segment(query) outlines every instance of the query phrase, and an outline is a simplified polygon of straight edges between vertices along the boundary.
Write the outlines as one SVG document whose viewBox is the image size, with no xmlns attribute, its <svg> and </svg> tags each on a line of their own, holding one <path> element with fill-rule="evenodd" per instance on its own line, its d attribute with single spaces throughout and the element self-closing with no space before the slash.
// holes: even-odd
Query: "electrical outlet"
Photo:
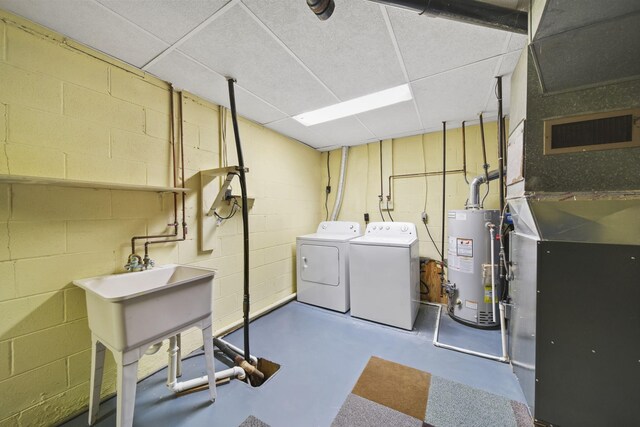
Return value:
<svg viewBox="0 0 640 427">
<path fill-rule="evenodd" d="M 426 224 L 427 222 L 428 224 L 428 216 L 426 212 L 422 212 L 421 215 L 422 222 Z"/>
</svg>

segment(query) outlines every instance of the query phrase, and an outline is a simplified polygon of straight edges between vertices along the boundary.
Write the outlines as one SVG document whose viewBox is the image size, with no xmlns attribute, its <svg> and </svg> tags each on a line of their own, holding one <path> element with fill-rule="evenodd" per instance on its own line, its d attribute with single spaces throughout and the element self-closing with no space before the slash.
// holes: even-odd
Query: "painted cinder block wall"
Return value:
<svg viewBox="0 0 640 427">
<path fill-rule="evenodd" d="M 391 215 L 395 221 L 415 222 L 418 231 L 420 256 L 440 259 L 421 220 L 421 213 L 426 210 L 429 229 L 439 249 L 441 241 L 442 176 L 424 177 L 394 180 L 392 184 L 392 206 Z M 369 213 L 371 222 L 382 220 L 379 212 L 380 174 L 380 142 L 351 147 L 349 151 L 343 203 L 338 219 L 359 222 L 364 232 L 364 213 Z M 383 144 L 391 143 L 393 174 L 403 174 L 442 171 L 442 131 L 384 141 Z M 468 180 L 484 172 L 480 128 L 477 123 L 465 127 Z M 448 174 L 446 180 L 446 210 L 463 209 L 469 193 L 469 187 L 462 174 Z M 447 130 L 447 170 L 462 169 L 463 159 L 461 127 Z M 497 122 L 484 123 L 487 158 L 491 170 L 497 169 Z M 330 151 L 331 191 L 328 204 L 330 216 L 337 189 L 341 158 L 340 150 Z M 495 181 L 490 184 L 490 191 L 485 202 L 485 209 L 499 209 L 498 188 Z M 322 158 L 322 176 L 321 191 L 323 195 L 323 220 L 325 215 L 324 206 L 324 192 L 327 184 L 326 151 Z M 385 171 L 384 179 L 385 197 L 382 207 L 384 217 L 389 220 L 386 210 L 387 179 L 389 174 Z M 448 240 L 445 233 L 445 254 L 448 247 Z M 483 197 L 486 186 L 482 185 L 481 193 Z M 383 165 L 388 161 L 383 159 Z"/>
<path fill-rule="evenodd" d="M 0 185 L 0 427 L 52 425 L 87 406 L 89 391 L 90 343 L 84 292 L 70 284 L 74 279 L 123 271 L 132 235 L 168 231 L 166 224 L 173 221 L 172 196 L 148 192 L 84 189 L 37 185 Z M 20 18 L 0 11 L 0 174 L 25 175 L 158 186 L 171 186 L 170 131 L 170 94 L 168 84 Z M 239 122 L 248 174 L 249 194 L 257 199 L 250 213 L 252 312 L 291 295 L 295 290 L 294 257 L 295 236 L 313 231 L 320 219 L 321 202 L 318 192 L 321 153 L 244 119 Z M 158 264 L 179 263 L 217 268 L 214 297 L 214 330 L 242 319 L 242 244 L 240 214 L 217 229 L 214 251 L 200 252 L 197 237 L 198 170 L 220 166 L 218 107 L 185 93 L 183 103 L 186 186 L 192 190 L 187 197 L 188 239 L 182 243 L 151 246 L 151 255 Z M 165 347 L 155 355 L 142 358 L 139 373 L 140 377 L 167 364 Z M 109 355 L 102 395 L 115 392 L 115 367 Z M 182 339 L 185 354 L 202 345 L 197 331 L 189 331 Z M 230 123 L 227 131 L 230 165 L 236 160 Z"/>
</svg>

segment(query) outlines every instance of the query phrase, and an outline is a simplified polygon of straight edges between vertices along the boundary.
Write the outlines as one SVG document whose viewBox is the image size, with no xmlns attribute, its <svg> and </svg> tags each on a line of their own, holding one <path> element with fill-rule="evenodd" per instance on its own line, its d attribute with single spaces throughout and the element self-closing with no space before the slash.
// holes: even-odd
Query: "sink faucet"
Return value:
<svg viewBox="0 0 640 427">
<path fill-rule="evenodd" d="M 154 260 L 152 260 L 149 256 L 146 252 L 143 261 L 143 269 L 145 270 L 153 268 L 155 264 Z"/>
<path fill-rule="evenodd" d="M 146 269 L 145 264 L 140 256 L 134 253 L 133 253 L 127 258 L 127 263 L 124 267 L 128 272 L 139 271 Z"/>
</svg>

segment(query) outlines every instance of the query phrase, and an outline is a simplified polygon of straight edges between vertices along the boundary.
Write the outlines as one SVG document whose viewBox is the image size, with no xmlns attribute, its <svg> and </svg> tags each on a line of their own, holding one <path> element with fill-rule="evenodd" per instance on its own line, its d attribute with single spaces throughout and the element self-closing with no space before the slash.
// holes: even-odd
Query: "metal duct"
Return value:
<svg viewBox="0 0 640 427">
<path fill-rule="evenodd" d="M 309 7 L 316 15 L 320 20 L 325 20 L 329 18 L 332 14 L 334 10 L 335 6 L 334 0 L 306 0 Z"/>
<path fill-rule="evenodd" d="M 341 164 L 339 180 L 338 188 L 335 201 L 333 210 L 330 219 L 332 221 L 336 221 L 341 207 L 343 195 L 344 184 L 346 172 L 346 168 L 348 155 L 348 147 L 344 146 L 342 147 Z"/>
<path fill-rule="evenodd" d="M 438 0 L 368 0 L 377 3 L 411 10 L 423 14 L 501 30 L 523 34 L 528 34 L 528 16 L 527 12 L 502 7 L 476 0 L 458 0 L 454 1 Z M 307 0 L 307 4 L 320 20 L 326 20 L 333 14 L 335 6 L 334 0 Z"/>
<path fill-rule="evenodd" d="M 469 197 L 468 203 L 466 207 L 468 209 L 480 209 L 480 185 L 496 179 L 499 177 L 499 170 L 493 170 L 488 173 L 488 175 L 483 174 L 475 177 L 470 184 Z"/>
<path fill-rule="evenodd" d="M 528 17 L 527 12 L 506 8 L 475 0 L 457 0 L 453 1 L 439 0 L 368 0 L 374 2 L 415 11 L 421 14 L 459 21 L 501 30 L 523 34 L 528 34 Z"/>
</svg>

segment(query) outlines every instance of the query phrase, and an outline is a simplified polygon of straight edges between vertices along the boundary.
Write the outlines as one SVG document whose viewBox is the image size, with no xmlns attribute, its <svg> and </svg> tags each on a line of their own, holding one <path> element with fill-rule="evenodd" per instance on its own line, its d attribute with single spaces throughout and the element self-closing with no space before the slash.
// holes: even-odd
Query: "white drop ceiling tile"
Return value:
<svg viewBox="0 0 640 427">
<path fill-rule="evenodd" d="M 357 116 L 366 127 L 370 130 L 380 139 L 384 139 L 390 135 L 420 129 L 421 124 L 413 101 L 409 100 L 398 104 L 363 113 Z"/>
<path fill-rule="evenodd" d="M 193 93 L 216 104 L 229 107 L 228 88 L 226 80 L 220 75 L 211 71 L 175 50 L 150 67 L 148 71 L 160 78 L 173 83 L 174 87 Z M 286 117 L 283 113 L 270 106 L 241 87 L 236 86 L 236 102 L 238 114 L 259 123 L 266 123 Z"/>
<path fill-rule="evenodd" d="M 315 148 L 324 147 L 331 145 L 353 145 L 372 139 L 373 135 L 368 131 L 353 117 L 345 118 L 307 127 L 290 118 L 268 124 L 266 126 L 274 130 L 303 142 Z"/>
<path fill-rule="evenodd" d="M 478 113 L 483 111 L 487 102 L 487 94 L 491 87 L 495 84 L 494 75 L 498 59 L 490 59 L 448 72 L 416 81 L 412 83 L 413 92 L 416 99 L 425 130 L 439 126 L 442 121 L 454 121 L 471 120 L 477 117 Z"/>
<path fill-rule="evenodd" d="M 243 0 L 246 5 L 274 34 L 342 100 L 346 100 L 402 84 L 406 82 L 390 36 L 387 30 L 379 5 L 363 0 L 356 0 L 336 2 L 336 8 L 332 18 L 321 22 L 302 1 L 294 6 L 291 0 Z"/>
<path fill-rule="evenodd" d="M 526 35 L 513 33 L 510 40 L 507 48 L 507 52 L 520 51 L 526 47 L 528 42 L 528 36 Z"/>
<path fill-rule="evenodd" d="M 172 44 L 209 17 L 226 4 L 230 0 L 189 0 L 188 2 L 176 0 L 96 0 L 105 6 L 167 42 Z"/>
<path fill-rule="evenodd" d="M 164 50 L 168 45 L 97 3 L 92 1 L 80 0 L 0 0 L 0 8 L 7 10 L 31 20 L 91 47 L 135 66 L 140 67 Z"/>
<path fill-rule="evenodd" d="M 426 132 L 422 129 L 414 129 L 416 130 L 412 130 L 400 132 L 395 132 L 387 134 L 382 134 L 376 139 L 378 140 L 395 139 L 401 138 L 418 135 L 425 133 Z"/>
<path fill-rule="evenodd" d="M 335 103 L 337 100 L 292 57 L 252 18 L 240 6 L 235 6 L 225 13 L 224 17 L 214 21 L 180 46 L 179 50 L 203 63 L 220 74 L 235 77 L 240 85 L 264 100 L 291 115 L 309 111 Z"/>
<path fill-rule="evenodd" d="M 387 7 L 390 19 L 411 81 L 432 75 L 501 54 L 509 33 L 502 31 L 454 21 L 450 20 L 419 15 L 402 9 Z"/>
<path fill-rule="evenodd" d="M 513 73 L 513 71 L 519 59 L 521 53 L 519 50 L 514 52 L 508 53 L 502 56 L 502 62 L 498 71 L 498 75 L 505 75 Z"/>
</svg>

